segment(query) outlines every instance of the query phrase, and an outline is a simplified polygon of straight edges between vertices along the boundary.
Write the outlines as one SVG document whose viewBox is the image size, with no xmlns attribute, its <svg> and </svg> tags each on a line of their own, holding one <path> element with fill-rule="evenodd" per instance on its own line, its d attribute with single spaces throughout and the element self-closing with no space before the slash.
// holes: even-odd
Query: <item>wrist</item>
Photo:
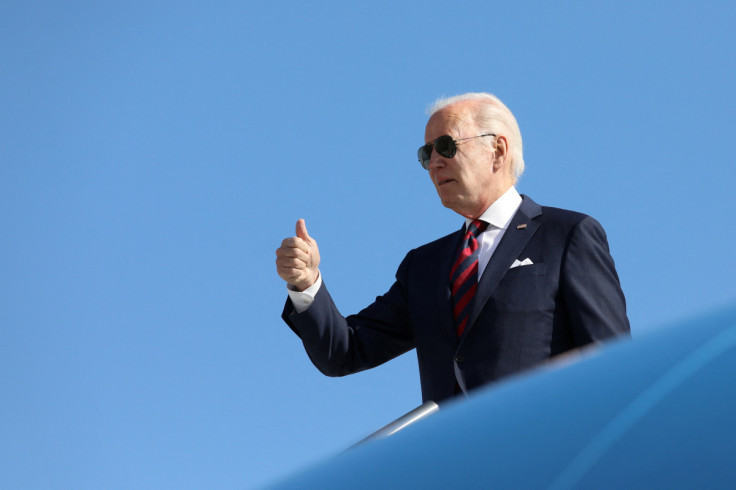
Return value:
<svg viewBox="0 0 736 490">
<path fill-rule="evenodd" d="M 319 270 L 313 277 L 312 276 L 309 280 L 301 281 L 298 283 L 293 283 L 289 284 L 290 288 L 295 291 L 302 292 L 308 289 L 314 285 L 319 277 Z"/>
</svg>

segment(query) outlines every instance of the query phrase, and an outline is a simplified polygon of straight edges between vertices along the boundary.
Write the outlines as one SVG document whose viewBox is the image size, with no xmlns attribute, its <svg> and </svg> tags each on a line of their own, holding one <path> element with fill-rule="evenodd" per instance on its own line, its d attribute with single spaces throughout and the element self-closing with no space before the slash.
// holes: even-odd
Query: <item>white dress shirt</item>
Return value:
<svg viewBox="0 0 736 490">
<path fill-rule="evenodd" d="M 478 236 L 479 254 L 478 278 L 481 277 L 509 224 L 521 204 L 522 198 L 513 186 L 499 198 L 478 218 L 488 223 L 486 230 Z M 300 292 L 287 287 L 288 294 L 297 313 L 301 313 L 309 308 L 322 284 L 321 272 L 314 284 L 305 290 Z M 466 229 L 473 220 L 466 218 Z"/>
<path fill-rule="evenodd" d="M 521 204 L 522 198 L 513 186 L 499 198 L 478 218 L 488 223 L 486 230 L 478 236 L 479 253 L 478 278 L 480 279 L 512 219 Z M 466 218 L 466 229 L 473 220 Z"/>
<path fill-rule="evenodd" d="M 316 295 L 322 284 L 321 271 L 320 271 L 317 279 L 313 285 L 303 291 L 297 291 L 290 286 L 292 285 L 287 285 L 288 294 L 297 313 L 300 313 L 308 309 L 314 301 Z"/>
</svg>

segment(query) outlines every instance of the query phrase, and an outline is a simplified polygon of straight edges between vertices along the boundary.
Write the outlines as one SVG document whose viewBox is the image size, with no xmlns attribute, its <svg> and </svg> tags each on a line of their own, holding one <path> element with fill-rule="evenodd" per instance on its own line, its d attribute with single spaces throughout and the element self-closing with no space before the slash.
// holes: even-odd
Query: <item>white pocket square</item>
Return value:
<svg viewBox="0 0 736 490">
<path fill-rule="evenodd" d="M 528 258 L 527 258 L 522 261 L 516 260 L 515 260 L 511 266 L 510 269 L 521 266 L 531 265 L 534 263 Z"/>
</svg>

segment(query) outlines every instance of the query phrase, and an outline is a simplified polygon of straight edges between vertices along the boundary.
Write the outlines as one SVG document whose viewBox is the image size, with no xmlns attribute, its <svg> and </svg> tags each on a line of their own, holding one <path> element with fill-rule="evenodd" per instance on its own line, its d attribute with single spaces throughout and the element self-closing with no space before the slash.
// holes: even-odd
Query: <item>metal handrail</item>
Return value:
<svg viewBox="0 0 736 490">
<path fill-rule="evenodd" d="M 373 433 L 352 446 L 351 449 L 366 442 L 384 438 L 390 436 L 423 418 L 439 410 L 439 406 L 434 401 L 427 401 L 420 406 L 403 415 L 394 421 Z"/>
</svg>

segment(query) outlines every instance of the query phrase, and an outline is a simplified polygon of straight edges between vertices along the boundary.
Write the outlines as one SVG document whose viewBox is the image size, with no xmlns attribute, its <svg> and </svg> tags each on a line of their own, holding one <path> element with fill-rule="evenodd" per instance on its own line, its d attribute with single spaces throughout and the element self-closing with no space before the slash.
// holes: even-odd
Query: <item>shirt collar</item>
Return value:
<svg viewBox="0 0 736 490">
<path fill-rule="evenodd" d="M 491 204 L 489 208 L 484 211 L 478 219 L 486 222 L 490 225 L 502 229 L 506 229 L 521 204 L 522 199 L 517 190 L 512 185 L 504 194 Z M 473 220 L 466 218 L 466 229 Z"/>
</svg>

